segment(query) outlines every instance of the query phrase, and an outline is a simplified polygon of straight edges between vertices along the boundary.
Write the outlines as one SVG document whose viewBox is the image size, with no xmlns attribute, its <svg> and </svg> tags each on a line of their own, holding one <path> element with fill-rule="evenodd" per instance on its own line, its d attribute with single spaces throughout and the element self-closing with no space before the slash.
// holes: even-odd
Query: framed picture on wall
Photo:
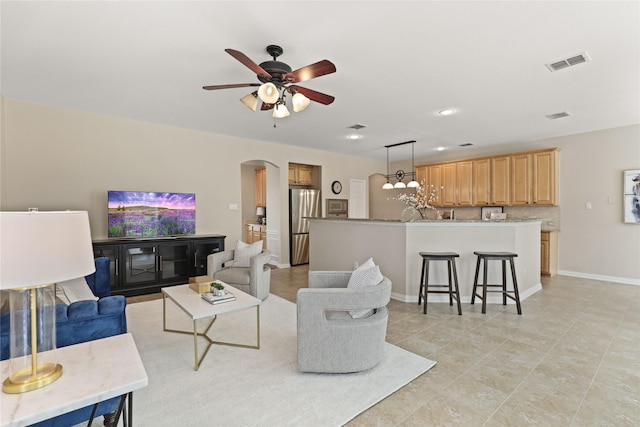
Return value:
<svg viewBox="0 0 640 427">
<path fill-rule="evenodd" d="M 624 223 L 631 223 L 640 224 L 640 169 L 628 170 L 624 171 Z"/>
<path fill-rule="evenodd" d="M 494 213 L 503 213 L 503 208 L 504 207 L 501 206 L 497 207 L 482 207 L 481 215 L 481 219 L 483 220 L 487 220 L 487 221 L 491 219 L 491 214 Z"/>
</svg>

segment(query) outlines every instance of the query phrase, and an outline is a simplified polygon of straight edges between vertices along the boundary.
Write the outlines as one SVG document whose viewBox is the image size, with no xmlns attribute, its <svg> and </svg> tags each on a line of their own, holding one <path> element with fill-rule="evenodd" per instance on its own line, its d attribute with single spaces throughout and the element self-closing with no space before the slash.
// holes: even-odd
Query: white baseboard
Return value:
<svg viewBox="0 0 640 427">
<path fill-rule="evenodd" d="M 600 275 L 596 275 L 587 273 L 559 270 L 558 275 L 574 277 L 602 281 L 640 286 L 640 280 L 636 279 L 619 277 Z"/>
<path fill-rule="evenodd" d="M 402 294 L 392 292 L 391 299 L 409 303 L 418 303 L 418 296 L 411 295 L 409 296 Z M 520 301 L 522 302 L 530 296 L 542 290 L 541 282 L 520 293 Z M 449 299 L 448 295 L 432 295 L 428 299 L 429 303 L 448 303 Z M 487 303 L 492 304 L 502 304 L 502 295 L 495 294 L 493 295 L 488 295 Z M 471 296 L 461 297 L 461 303 L 471 303 Z M 507 304 L 515 304 L 515 302 L 507 297 Z"/>
</svg>

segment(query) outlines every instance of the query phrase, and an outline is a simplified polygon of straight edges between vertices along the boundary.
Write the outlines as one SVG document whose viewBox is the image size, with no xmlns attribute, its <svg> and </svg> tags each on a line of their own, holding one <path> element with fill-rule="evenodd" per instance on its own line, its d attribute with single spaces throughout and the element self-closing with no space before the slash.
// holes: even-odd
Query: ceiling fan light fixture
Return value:
<svg viewBox="0 0 640 427">
<path fill-rule="evenodd" d="M 290 113 L 284 103 L 278 103 L 277 105 L 276 103 L 273 113 L 273 117 L 276 118 L 283 118 L 287 117 L 291 114 Z"/>
<path fill-rule="evenodd" d="M 294 112 L 298 112 L 302 111 L 308 107 L 310 103 L 310 99 L 305 96 L 301 93 L 298 92 L 293 95 L 292 99 L 292 103 Z"/>
<path fill-rule="evenodd" d="M 250 109 L 255 112 L 257 109 L 258 102 L 257 98 L 258 94 L 256 90 L 240 99 L 241 102 Z"/>
<path fill-rule="evenodd" d="M 261 85 L 258 90 L 258 95 L 264 103 L 273 104 L 278 100 L 280 95 L 277 87 L 273 83 L 269 82 Z"/>
</svg>

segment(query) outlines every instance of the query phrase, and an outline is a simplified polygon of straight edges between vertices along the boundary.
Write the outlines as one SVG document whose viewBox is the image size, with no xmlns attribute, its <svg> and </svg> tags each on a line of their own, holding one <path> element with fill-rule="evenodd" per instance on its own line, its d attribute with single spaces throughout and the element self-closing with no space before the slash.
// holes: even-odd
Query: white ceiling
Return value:
<svg viewBox="0 0 640 427">
<path fill-rule="evenodd" d="M 437 145 L 460 151 L 459 144 L 471 142 L 477 147 L 520 142 L 640 123 L 640 2 L 511 1 L 384 2 L 354 1 L 164 2 L 1 1 L 1 91 L 8 98 L 217 133 L 380 159 L 385 159 L 385 145 L 414 139 L 416 158 L 429 156 Z M 258 82 L 254 73 L 223 51 L 226 47 L 241 51 L 257 63 L 270 59 L 264 48 L 273 43 L 285 48 L 280 60 L 296 69 L 326 58 L 337 66 L 337 72 L 302 83 L 306 87 L 337 97 L 329 107 L 314 103 L 304 111 L 278 121 L 275 130 L 270 112 L 252 112 L 238 101 L 253 88 L 204 91 L 202 85 Z M 592 61 L 553 73 L 544 65 L 586 51 Z M 349 125 L 365 124 L 360 141 L 348 141 Z M 411 157 L 410 149 L 391 151 L 392 161 Z M 545 115 L 569 110 L 571 117 L 550 121 Z M 456 114 L 444 118 L 436 113 L 444 107 L 456 108 Z"/>
</svg>

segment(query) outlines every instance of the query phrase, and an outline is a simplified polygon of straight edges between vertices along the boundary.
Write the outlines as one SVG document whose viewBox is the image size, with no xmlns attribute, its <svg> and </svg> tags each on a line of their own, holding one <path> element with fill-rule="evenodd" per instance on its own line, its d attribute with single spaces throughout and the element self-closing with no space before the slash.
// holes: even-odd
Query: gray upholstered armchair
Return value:
<svg viewBox="0 0 640 427">
<path fill-rule="evenodd" d="M 234 261 L 234 250 L 229 250 L 208 255 L 207 260 L 207 272 L 208 276 L 226 283 L 261 300 L 265 300 L 269 296 L 271 269 L 266 264 L 270 261 L 271 255 L 268 250 L 264 250 L 260 253 L 250 258 L 250 267 L 225 267 L 226 262 Z"/>
<path fill-rule="evenodd" d="M 346 288 L 352 272 L 320 271 L 309 271 L 309 288 L 299 289 L 297 296 L 297 322 L 298 368 L 301 372 L 342 373 L 358 372 L 369 369 L 380 363 L 383 359 L 388 316 L 387 305 L 390 299 L 391 289 L 391 281 L 386 277 L 377 285 L 356 289 Z M 374 313 L 366 317 L 353 319 L 348 310 L 373 309 Z"/>
</svg>

